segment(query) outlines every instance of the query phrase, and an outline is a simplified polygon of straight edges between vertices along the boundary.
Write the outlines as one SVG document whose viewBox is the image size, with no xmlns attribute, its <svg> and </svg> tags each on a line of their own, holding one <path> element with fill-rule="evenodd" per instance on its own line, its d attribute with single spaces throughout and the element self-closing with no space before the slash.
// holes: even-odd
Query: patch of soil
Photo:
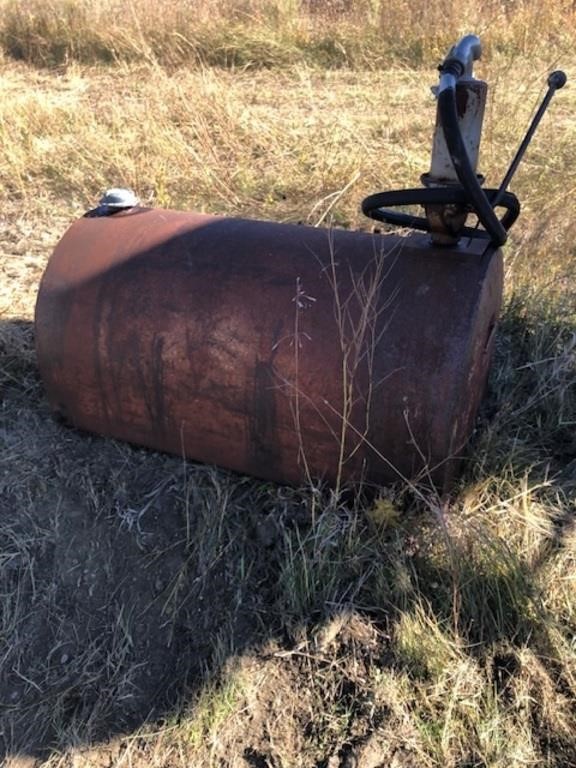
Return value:
<svg viewBox="0 0 576 768">
<path fill-rule="evenodd" d="M 248 514 L 262 491 L 258 485 L 219 471 L 83 434 L 55 422 L 48 412 L 33 371 L 30 326 L 24 323 L 4 330 L 0 431 L 4 447 L 0 472 L 0 591 L 2 595 L 0 674 L 0 756 L 36 755 L 125 733 L 146 721 L 177 713 L 179 705 L 230 656 L 273 631 L 266 617 L 269 564 L 276 549 L 262 544 L 254 529 L 261 516 Z M 18 372 L 11 364 L 19 358 Z"/>
</svg>

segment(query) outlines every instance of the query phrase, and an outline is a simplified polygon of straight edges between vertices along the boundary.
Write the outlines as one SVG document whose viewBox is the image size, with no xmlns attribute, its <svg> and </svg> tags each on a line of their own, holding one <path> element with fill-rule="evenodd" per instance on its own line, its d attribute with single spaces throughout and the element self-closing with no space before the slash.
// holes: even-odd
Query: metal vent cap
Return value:
<svg viewBox="0 0 576 768">
<path fill-rule="evenodd" d="M 124 209 L 134 207 L 139 205 L 139 199 L 133 191 L 133 190 L 125 188 L 109 188 L 99 201 L 99 205 L 108 209 Z"/>
</svg>

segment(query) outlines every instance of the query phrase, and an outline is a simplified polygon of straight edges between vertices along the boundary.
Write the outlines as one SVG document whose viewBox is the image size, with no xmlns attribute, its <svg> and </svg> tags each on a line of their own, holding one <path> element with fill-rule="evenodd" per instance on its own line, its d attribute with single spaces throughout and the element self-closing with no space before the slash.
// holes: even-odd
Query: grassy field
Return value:
<svg viewBox="0 0 576 768">
<path fill-rule="evenodd" d="M 362 197 L 374 191 L 418 185 L 419 174 L 427 170 L 435 107 L 429 91 L 446 48 L 466 31 L 481 33 L 486 51 L 476 72 L 491 84 L 480 164 L 489 186 L 497 186 L 545 89 L 547 73 L 557 67 L 576 73 L 576 16 L 573 2 L 414 2 L 369 0 L 260 0 L 158 3 L 0 0 L 0 764 L 15 768 L 163 767 L 314 768 L 576 766 L 576 170 L 576 99 L 571 82 L 556 97 L 513 183 L 524 209 L 505 249 L 506 293 L 488 391 L 461 480 L 448 497 L 413 485 L 388 487 L 370 504 L 341 499 L 319 489 L 281 487 L 74 431 L 52 419 L 37 372 L 32 318 L 38 283 L 51 250 L 71 222 L 94 204 L 107 186 L 132 186 L 148 205 L 370 230 L 358 209 Z"/>
</svg>

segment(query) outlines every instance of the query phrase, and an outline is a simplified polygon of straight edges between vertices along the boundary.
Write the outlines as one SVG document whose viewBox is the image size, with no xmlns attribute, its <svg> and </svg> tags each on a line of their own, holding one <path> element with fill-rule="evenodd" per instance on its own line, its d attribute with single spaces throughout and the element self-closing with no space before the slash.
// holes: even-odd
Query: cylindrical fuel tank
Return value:
<svg viewBox="0 0 576 768">
<path fill-rule="evenodd" d="M 36 338 L 39 367 L 52 408 L 77 427 L 272 480 L 295 483 L 318 478 L 335 484 L 359 480 L 374 483 L 426 477 L 443 486 L 451 477 L 471 431 L 486 379 L 493 335 L 502 295 L 502 255 L 479 240 L 451 248 L 433 248 L 427 235 L 368 234 L 137 207 L 111 216 L 88 215 L 72 225 L 55 249 L 42 280 L 36 307 Z"/>
</svg>

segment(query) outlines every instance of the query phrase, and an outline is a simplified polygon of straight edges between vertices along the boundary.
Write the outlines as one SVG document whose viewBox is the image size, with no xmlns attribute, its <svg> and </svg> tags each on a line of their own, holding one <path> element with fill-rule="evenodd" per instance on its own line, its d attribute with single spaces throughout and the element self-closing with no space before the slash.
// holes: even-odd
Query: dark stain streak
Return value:
<svg viewBox="0 0 576 768">
<path fill-rule="evenodd" d="M 108 398 L 108 389 L 104 372 L 104 367 L 109 360 L 104 361 L 103 349 L 106 348 L 106 357 L 109 358 L 111 347 L 110 330 L 112 326 L 104 321 L 104 309 L 107 305 L 110 287 L 104 279 L 98 289 L 92 318 L 93 326 L 92 336 L 95 342 L 92 349 L 96 386 L 95 390 L 98 394 L 103 419 L 109 428 L 112 420 Z"/>
<path fill-rule="evenodd" d="M 283 335 L 284 323 L 283 319 L 279 318 L 276 323 L 273 330 L 271 347 L 270 360 L 271 364 L 274 359 L 278 353 L 279 342 Z"/>
<path fill-rule="evenodd" d="M 460 118 L 464 117 L 466 113 L 468 102 L 469 94 L 468 87 L 456 87 L 456 101 L 457 113 Z"/>
<path fill-rule="evenodd" d="M 157 361 L 155 358 L 152 366 L 149 365 L 149 361 L 143 353 L 137 334 L 132 333 L 129 337 L 127 356 L 131 363 L 138 386 L 134 391 L 140 393 L 144 401 L 144 405 L 150 422 L 153 427 L 154 431 L 158 431 L 157 419 L 156 415 L 157 409 L 156 401 L 157 397 L 155 390 L 154 383 L 156 380 L 156 371 Z M 152 386 L 150 386 L 150 376 L 146 374 L 152 369 Z M 154 356 L 154 341 L 152 347 L 152 353 Z"/>
<path fill-rule="evenodd" d="M 152 346 L 152 357 L 153 361 L 152 370 L 152 379 L 151 383 L 152 389 L 152 397 L 154 406 L 153 411 L 153 419 L 156 426 L 161 433 L 165 430 L 165 410 L 164 387 L 164 363 L 163 358 L 164 338 L 161 336 L 154 336 Z"/>
<path fill-rule="evenodd" d="M 277 447 L 281 442 L 275 438 L 277 431 L 276 399 L 274 374 L 272 364 L 266 361 L 255 362 L 254 375 L 253 402 L 247 412 L 253 414 L 250 423 L 250 453 L 256 466 L 265 465 L 267 469 L 277 464 L 279 459 L 279 451 Z"/>
</svg>

